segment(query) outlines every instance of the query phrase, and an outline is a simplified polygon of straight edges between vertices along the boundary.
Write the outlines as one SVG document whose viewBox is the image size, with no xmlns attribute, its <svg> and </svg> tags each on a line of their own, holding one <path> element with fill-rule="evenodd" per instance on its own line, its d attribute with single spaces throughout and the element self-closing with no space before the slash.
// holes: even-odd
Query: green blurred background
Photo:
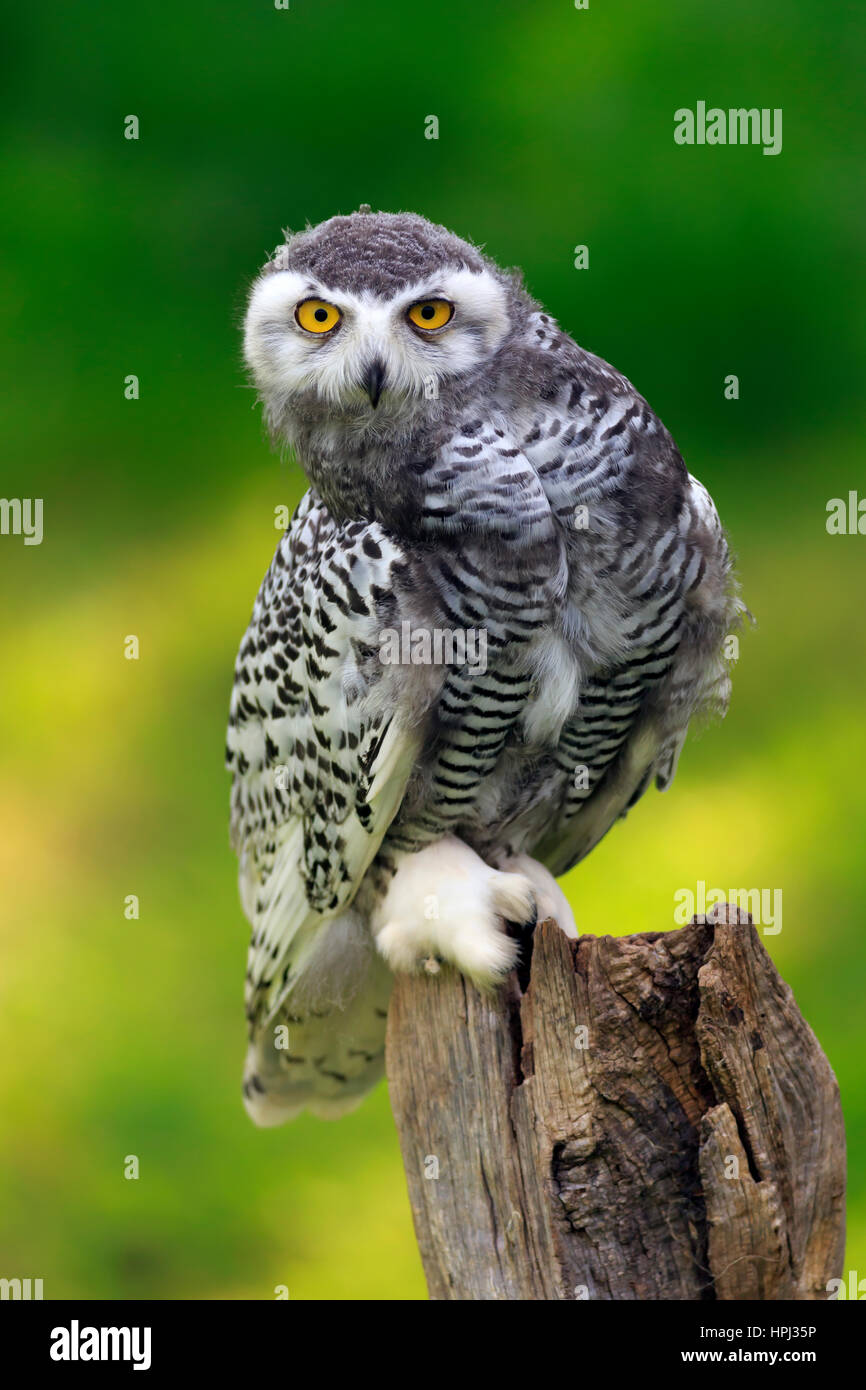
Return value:
<svg viewBox="0 0 866 1390">
<path fill-rule="evenodd" d="M 566 882 L 581 928 L 594 933 L 670 928 L 675 890 L 697 883 L 784 889 L 784 930 L 765 941 L 838 1072 L 850 1139 L 850 1242 L 847 1266 L 866 1274 L 864 972 L 863 628 L 865 537 L 827 536 L 825 503 L 864 482 L 857 390 L 864 368 L 862 6 L 785 0 L 645 4 L 498 3 L 298 0 L 281 12 L 268 0 L 145 0 L 130 6 L 63 4 L 7 14 L 3 100 L 3 496 L 44 497 L 44 544 L 0 537 L 3 594 L 0 999 L 0 1275 L 43 1277 L 46 1297 L 269 1298 L 284 1283 L 293 1298 L 424 1298 L 425 1292 L 385 1088 L 336 1126 L 305 1119 L 279 1131 L 256 1132 L 240 1108 L 245 937 L 228 840 L 223 738 L 234 651 L 277 538 L 272 509 L 301 495 L 299 470 L 270 453 L 240 362 L 238 329 L 247 284 L 282 232 L 358 206 L 416 210 L 482 244 L 499 262 L 522 265 L 530 289 L 577 339 L 625 371 L 665 420 L 726 519 L 757 628 L 744 636 L 729 720 L 689 742 L 674 789 L 648 798 Z M 784 149 L 676 147 L 672 112 L 702 99 L 710 105 L 784 108 Z M 123 638 L 140 636 L 140 661 L 123 660 Z M 124 898 L 140 895 L 140 920 L 124 919 Z M 140 376 L 140 400 L 123 399 L 128 373 Z M 126 115 L 140 117 L 140 140 L 123 139 Z M 590 269 L 573 268 L 577 243 L 590 246 Z M 123 1179 L 127 1154 L 140 1157 L 140 1180 Z M 739 375 L 740 400 L 724 400 L 727 374 Z M 440 118 L 439 141 L 423 138 L 428 114 Z"/>
</svg>

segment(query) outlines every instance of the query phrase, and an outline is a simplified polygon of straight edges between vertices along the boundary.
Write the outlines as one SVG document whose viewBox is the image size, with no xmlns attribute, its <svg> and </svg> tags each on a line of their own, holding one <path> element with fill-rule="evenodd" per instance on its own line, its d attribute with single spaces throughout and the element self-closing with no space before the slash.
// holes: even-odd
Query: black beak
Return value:
<svg viewBox="0 0 866 1390">
<path fill-rule="evenodd" d="M 373 408 L 377 407 L 385 382 L 385 366 L 379 359 L 375 359 L 368 368 L 362 384 L 367 393 Z"/>
</svg>

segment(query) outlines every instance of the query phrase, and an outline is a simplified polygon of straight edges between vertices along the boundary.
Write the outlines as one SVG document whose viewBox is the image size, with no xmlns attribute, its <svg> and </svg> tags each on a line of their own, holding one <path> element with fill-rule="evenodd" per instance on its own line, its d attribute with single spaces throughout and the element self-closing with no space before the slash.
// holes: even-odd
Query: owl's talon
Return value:
<svg viewBox="0 0 866 1390">
<path fill-rule="evenodd" d="M 561 888 L 551 873 L 541 864 L 526 854 L 497 857 L 494 861 L 500 870 L 523 875 L 531 883 L 537 906 L 536 921 L 532 923 L 533 928 L 539 922 L 552 917 L 568 937 L 577 938 L 579 933 L 571 907 Z"/>
</svg>

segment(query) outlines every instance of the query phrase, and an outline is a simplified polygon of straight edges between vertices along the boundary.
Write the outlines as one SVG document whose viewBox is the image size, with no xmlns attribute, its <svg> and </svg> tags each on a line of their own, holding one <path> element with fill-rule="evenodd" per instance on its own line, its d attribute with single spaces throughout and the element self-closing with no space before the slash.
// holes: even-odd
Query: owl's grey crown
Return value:
<svg viewBox="0 0 866 1390">
<path fill-rule="evenodd" d="M 444 227 L 432 224 L 417 214 L 358 211 L 349 215 L 338 215 L 314 227 L 290 236 L 265 268 L 266 274 L 289 269 L 308 274 L 333 288 L 357 294 L 367 290 L 385 298 L 395 294 L 435 271 L 458 268 L 479 273 L 490 266 L 476 249 Z"/>
</svg>

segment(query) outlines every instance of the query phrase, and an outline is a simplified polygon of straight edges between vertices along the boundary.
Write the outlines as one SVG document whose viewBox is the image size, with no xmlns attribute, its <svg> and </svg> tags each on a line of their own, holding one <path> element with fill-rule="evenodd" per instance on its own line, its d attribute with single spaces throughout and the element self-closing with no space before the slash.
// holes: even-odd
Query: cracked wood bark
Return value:
<svg viewBox="0 0 866 1390">
<path fill-rule="evenodd" d="M 454 971 L 397 980 L 389 1013 L 386 1066 L 417 1235 L 431 1299 L 822 1299 L 829 1279 L 841 1275 L 844 1245 L 845 1145 L 837 1085 L 832 1070 L 747 916 L 728 906 L 675 932 L 569 940 L 551 920 L 536 928 L 528 988 L 523 993 L 514 975 L 498 994 L 484 996 Z"/>
</svg>

